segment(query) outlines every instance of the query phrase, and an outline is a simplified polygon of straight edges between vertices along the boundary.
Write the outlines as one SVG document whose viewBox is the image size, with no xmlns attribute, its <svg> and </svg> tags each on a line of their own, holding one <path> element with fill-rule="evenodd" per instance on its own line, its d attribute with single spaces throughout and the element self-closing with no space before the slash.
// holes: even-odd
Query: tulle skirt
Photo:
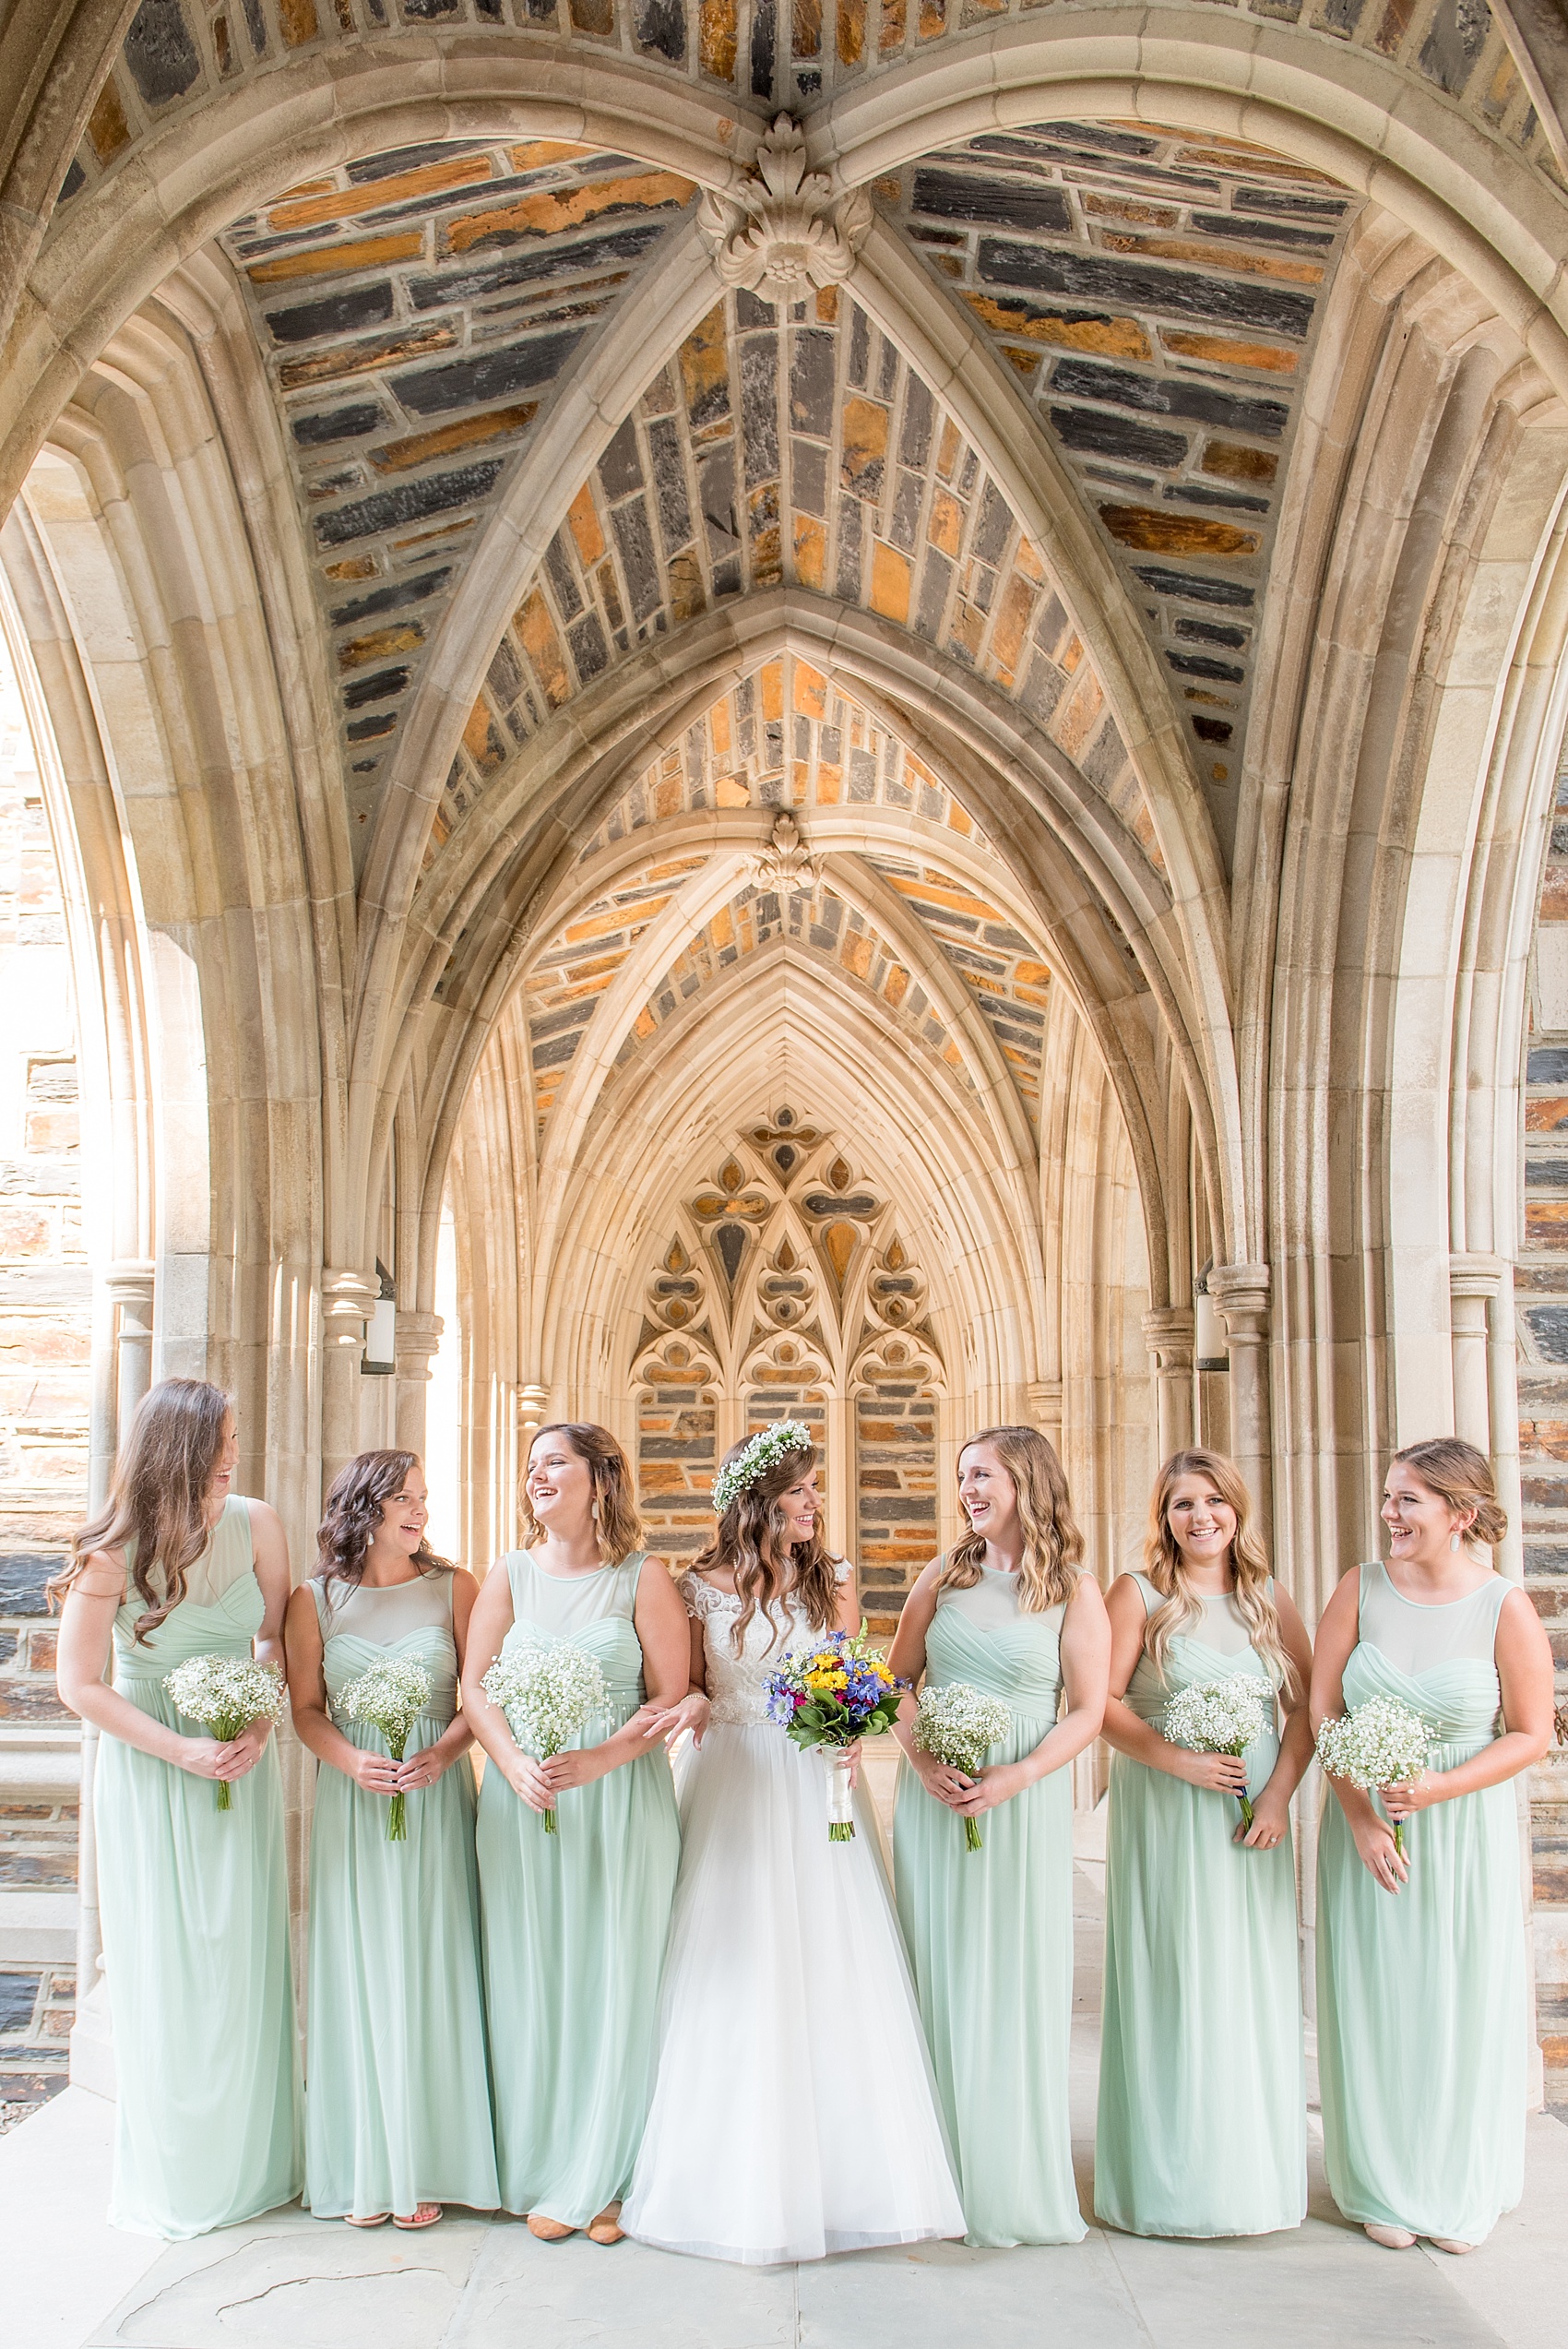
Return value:
<svg viewBox="0 0 1568 2349">
<path fill-rule="evenodd" d="M 847 1843 L 828 1840 L 825 1760 L 819 1752 L 802 1753 L 772 1724 L 716 1724 L 680 1766 L 683 1844 L 661 1997 L 659 2053 L 655 2094 L 621 2224 L 636 2239 L 671 2250 L 757 2265 L 810 2260 L 836 2252 L 964 2234 L 964 2219 L 943 2138 L 919 2016 L 870 1806 L 857 1796 L 858 1834 Z"/>
</svg>

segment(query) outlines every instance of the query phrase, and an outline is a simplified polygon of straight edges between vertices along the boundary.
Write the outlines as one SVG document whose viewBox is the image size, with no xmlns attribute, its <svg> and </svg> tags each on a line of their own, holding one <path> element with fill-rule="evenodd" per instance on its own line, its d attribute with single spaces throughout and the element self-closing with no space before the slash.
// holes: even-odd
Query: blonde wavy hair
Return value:
<svg viewBox="0 0 1568 2349">
<path fill-rule="evenodd" d="M 574 1452 L 589 1465 L 595 1517 L 595 1537 L 600 1555 L 607 1564 L 616 1564 L 644 1547 L 644 1529 L 636 1498 L 631 1468 L 623 1447 L 609 1430 L 594 1423 L 549 1423 L 536 1430 L 529 1453 L 545 1436 L 559 1435 L 566 1439 Z M 526 1470 L 521 1495 L 521 1546 L 530 1549 L 547 1532 L 534 1516 L 528 1496 Z"/>
<path fill-rule="evenodd" d="M 1019 1611 L 1039 1612 L 1071 1600 L 1075 1592 L 1085 1543 L 1074 1517 L 1068 1485 L 1056 1450 L 1039 1431 L 1029 1426 L 1003 1425 L 984 1429 L 964 1440 L 957 1456 L 960 1477 L 964 1453 L 982 1443 L 992 1447 L 1014 1484 L 1025 1547 L 1016 1577 Z M 938 1576 L 937 1590 L 970 1588 L 980 1580 L 987 1538 L 972 1529 L 949 1550 Z"/>
<path fill-rule="evenodd" d="M 1475 1519 L 1467 1537 L 1495 1549 L 1507 1537 L 1508 1519 L 1497 1497 L 1493 1473 L 1486 1456 L 1475 1447 L 1458 1437 L 1441 1437 L 1416 1442 L 1393 1454 L 1391 1464 L 1405 1464 L 1456 1514 L 1473 1509 Z"/>
<path fill-rule="evenodd" d="M 1236 1604 L 1254 1650 L 1264 1661 L 1277 1687 L 1292 1702 L 1301 1696 L 1299 1675 L 1283 1640 L 1277 1609 L 1270 1592 L 1270 1567 L 1260 1538 L 1252 1523 L 1252 1498 L 1239 1469 L 1230 1458 L 1204 1448 L 1177 1451 L 1162 1466 L 1151 1496 L 1149 1528 L 1145 1545 L 1145 1571 L 1165 1603 L 1150 1616 L 1146 1634 L 1146 1651 L 1157 1671 L 1163 1675 L 1170 1640 L 1204 1622 L 1203 1598 L 1192 1589 L 1168 1517 L 1174 1486 L 1185 1475 L 1206 1479 L 1235 1513 L 1237 1529 L 1230 1549 Z"/>
</svg>

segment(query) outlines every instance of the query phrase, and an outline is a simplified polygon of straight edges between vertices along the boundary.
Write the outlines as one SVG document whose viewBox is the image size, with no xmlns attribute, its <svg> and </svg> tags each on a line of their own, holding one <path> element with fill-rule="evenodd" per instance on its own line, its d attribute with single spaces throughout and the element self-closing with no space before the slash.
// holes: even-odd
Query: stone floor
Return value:
<svg viewBox="0 0 1568 2349">
<path fill-rule="evenodd" d="M 1427 2250 L 1385 2254 L 1340 2220 L 1324 2187 L 1314 2129 L 1311 2216 L 1299 2233 L 1241 2242 L 1175 2246 L 1093 2230 L 1083 2247 L 993 2252 L 942 2244 L 855 2255 L 799 2269 L 742 2270 L 622 2247 L 540 2246 L 520 2224 L 454 2214 L 427 2235 L 358 2234 L 291 2210 L 194 2243 L 171 2247 L 114 2232 L 102 2223 L 113 2108 L 73 2088 L 0 2144 L 0 2331 L 13 2349 L 945 2349 L 980 2336 L 1005 2344 L 1064 2339 L 1080 2349 L 1241 2349 L 1267 2342 L 1358 2344 L 1362 2349 L 1544 2349 L 1568 2339 L 1568 2128 L 1544 2114 L 1531 2117 L 1527 2198 L 1479 2254 L 1461 2261 Z M 1075 2134 L 1083 2203 L 1090 2207 L 1101 1870 L 1087 1849 L 1076 1875 L 1080 1969 L 1074 2059 Z"/>
</svg>

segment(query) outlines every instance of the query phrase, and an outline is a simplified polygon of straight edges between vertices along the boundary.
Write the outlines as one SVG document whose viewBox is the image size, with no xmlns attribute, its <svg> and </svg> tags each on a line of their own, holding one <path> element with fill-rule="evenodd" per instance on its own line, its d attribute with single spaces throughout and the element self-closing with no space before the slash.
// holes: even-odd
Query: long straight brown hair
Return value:
<svg viewBox="0 0 1568 2349">
<path fill-rule="evenodd" d="M 135 1625 L 135 1640 L 142 1644 L 186 1595 L 189 1573 L 207 1548 L 212 1533 L 206 1513 L 231 1404 L 223 1390 L 207 1381 L 172 1377 L 153 1386 L 137 1408 L 116 1461 L 107 1506 L 72 1537 L 70 1562 L 47 1587 L 52 1604 L 65 1596 L 93 1553 L 117 1549 L 127 1552 L 130 1586 L 147 1609 Z"/>
<path fill-rule="evenodd" d="M 731 1632 L 734 1652 L 741 1653 L 747 1627 L 760 1607 L 771 1625 L 770 1650 L 782 1630 L 774 1606 L 788 1592 L 799 1598 L 813 1629 L 825 1632 L 833 1628 L 837 1613 L 838 1589 L 833 1560 L 825 1542 L 821 1511 L 809 1542 L 782 1547 L 786 1521 L 778 1504 L 781 1495 L 809 1475 L 816 1461 L 816 1447 L 809 1444 L 790 1450 L 739 1492 L 719 1517 L 714 1538 L 694 1561 L 694 1571 L 716 1567 L 731 1570 L 742 1605 Z M 720 1468 L 741 1456 L 750 1437 L 727 1451 Z"/>
</svg>

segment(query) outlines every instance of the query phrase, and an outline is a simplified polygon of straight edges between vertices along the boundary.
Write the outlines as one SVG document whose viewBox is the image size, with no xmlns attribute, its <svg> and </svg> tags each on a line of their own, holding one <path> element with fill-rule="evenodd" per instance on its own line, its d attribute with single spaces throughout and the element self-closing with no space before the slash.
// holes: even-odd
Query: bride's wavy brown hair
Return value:
<svg viewBox="0 0 1568 2349">
<path fill-rule="evenodd" d="M 1016 1581 L 1020 1612 L 1038 1612 L 1070 1601 L 1075 1592 L 1085 1544 L 1074 1516 L 1066 1477 L 1055 1449 L 1039 1430 L 1020 1425 L 986 1428 L 966 1439 L 958 1450 L 958 1467 L 966 1451 L 982 1443 L 993 1449 L 1014 1484 L 1025 1548 Z M 947 1554 L 938 1575 L 938 1590 L 969 1588 L 980 1581 L 987 1538 L 971 1528 Z"/>
<path fill-rule="evenodd" d="M 731 1632 L 735 1653 L 741 1653 L 747 1626 L 760 1608 L 770 1623 L 770 1649 L 782 1630 L 774 1604 L 789 1593 L 798 1598 L 813 1628 L 826 1633 L 834 1628 L 839 1604 L 835 1563 L 826 1545 L 821 1511 L 810 1542 L 794 1544 L 781 1556 L 786 1520 L 778 1501 L 783 1494 L 809 1475 L 818 1458 L 814 1444 L 792 1449 L 740 1491 L 719 1517 L 714 1539 L 693 1561 L 695 1572 L 715 1568 L 731 1570 L 742 1605 Z M 726 1452 L 720 1469 L 737 1459 L 746 1447 L 742 1441 Z"/>
<path fill-rule="evenodd" d="M 360 1454 L 339 1472 L 328 1492 L 317 1534 L 317 1562 L 315 1578 L 327 1586 L 339 1580 L 353 1589 L 362 1579 L 366 1558 L 385 1506 L 398 1494 L 410 1470 L 422 1466 L 417 1453 L 401 1449 L 379 1449 Z M 443 1571 L 449 1566 L 422 1539 L 410 1562 L 422 1572 Z"/>
<path fill-rule="evenodd" d="M 134 1626 L 137 1643 L 143 1643 L 186 1595 L 189 1574 L 212 1538 L 206 1512 L 231 1405 L 226 1393 L 208 1381 L 171 1377 L 153 1386 L 137 1407 L 115 1463 L 106 1507 L 73 1536 L 69 1562 L 46 1588 L 52 1606 L 65 1597 L 94 1553 L 117 1549 L 126 1553 L 130 1587 L 147 1609 Z"/>
<path fill-rule="evenodd" d="M 1227 1456 L 1204 1448 L 1191 1448 L 1171 1455 L 1159 1472 L 1151 1499 L 1148 1532 L 1145 1543 L 1145 1571 L 1165 1603 L 1149 1616 L 1146 1636 L 1147 1651 L 1157 1672 L 1163 1674 L 1170 1640 L 1204 1620 L 1204 1601 L 1191 1587 L 1169 1520 L 1170 1501 L 1176 1483 L 1186 1474 L 1206 1479 L 1235 1513 L 1238 1527 L 1230 1550 L 1237 1608 L 1247 1628 L 1253 1647 L 1264 1660 L 1277 1688 L 1293 1703 L 1301 1694 L 1299 1675 L 1282 1639 L 1277 1609 L 1270 1592 L 1270 1568 L 1261 1539 L 1252 1523 L 1252 1498 L 1237 1464 Z"/>
</svg>

